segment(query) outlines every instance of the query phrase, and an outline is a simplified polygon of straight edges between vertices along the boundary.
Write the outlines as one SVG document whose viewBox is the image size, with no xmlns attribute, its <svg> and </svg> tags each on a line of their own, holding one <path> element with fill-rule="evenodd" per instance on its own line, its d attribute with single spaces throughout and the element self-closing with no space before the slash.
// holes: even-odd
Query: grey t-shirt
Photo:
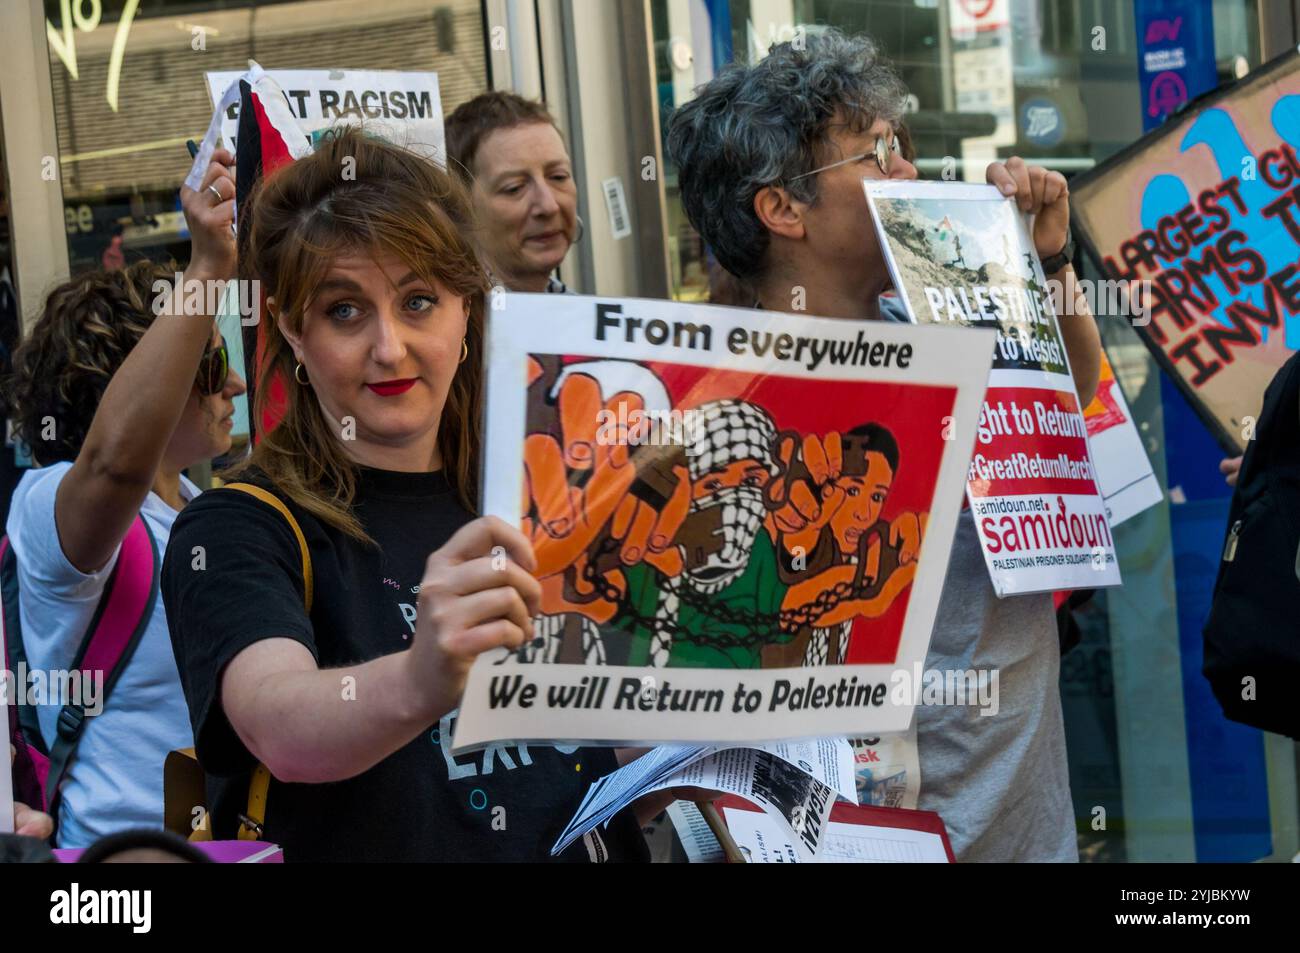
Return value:
<svg viewBox="0 0 1300 953">
<path fill-rule="evenodd" d="M 940 813 L 959 862 L 1076 862 L 1078 855 L 1059 690 L 1059 645 L 1051 594 L 996 597 L 988 576 L 972 516 L 965 510 L 959 519 L 926 663 L 927 671 L 983 669 L 998 672 L 998 713 L 981 716 L 979 707 L 919 705 L 916 711 L 921 782 L 918 807 Z"/>
<path fill-rule="evenodd" d="M 983 670 L 998 671 L 998 709 L 996 715 L 981 715 L 977 706 L 917 706 L 916 720 L 921 780 L 918 808 L 938 812 L 945 822 L 956 858 L 964 862 L 1077 862 L 1078 854 L 1059 690 L 1059 644 L 1051 594 L 995 597 L 971 513 L 964 509 L 959 519 L 926 663 L 926 671 Z M 908 321 L 900 299 L 887 295 L 879 301 L 884 320 Z"/>
</svg>

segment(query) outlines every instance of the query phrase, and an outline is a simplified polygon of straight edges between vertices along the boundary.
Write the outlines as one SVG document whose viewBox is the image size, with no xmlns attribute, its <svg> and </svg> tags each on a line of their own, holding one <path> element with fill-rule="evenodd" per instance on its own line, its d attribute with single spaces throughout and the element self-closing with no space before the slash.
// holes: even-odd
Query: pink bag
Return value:
<svg viewBox="0 0 1300 953">
<path fill-rule="evenodd" d="M 284 863 L 283 850 L 277 845 L 261 841 L 223 840 L 190 842 L 190 845 L 206 855 L 215 863 Z M 75 863 L 84 851 L 80 849 L 54 849 L 52 852 L 61 863 Z"/>
</svg>

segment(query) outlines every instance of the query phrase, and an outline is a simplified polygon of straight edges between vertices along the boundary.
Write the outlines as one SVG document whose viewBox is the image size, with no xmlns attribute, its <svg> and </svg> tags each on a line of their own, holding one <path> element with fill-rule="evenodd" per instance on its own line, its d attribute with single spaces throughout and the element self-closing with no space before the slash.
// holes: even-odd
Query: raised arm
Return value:
<svg viewBox="0 0 1300 953">
<path fill-rule="evenodd" d="M 212 335 L 212 314 L 203 308 L 200 313 L 184 313 L 185 293 L 175 288 L 166 310 L 159 314 L 109 382 L 76 461 L 59 485 L 55 505 L 56 524 L 63 553 L 78 570 L 91 573 L 103 567 L 116 549 L 154 484 L 159 466 L 193 387 L 199 361 Z M 192 239 L 192 260 L 183 277 L 184 282 L 228 280 L 235 276 L 235 241 L 231 229 L 235 204 L 235 184 L 230 166 L 235 158 L 224 150 L 217 150 L 198 193 L 182 187 L 182 204 Z"/>
<path fill-rule="evenodd" d="M 266 639 L 255 643 L 234 656 L 221 677 L 221 707 L 246 748 L 280 781 L 316 783 L 343 780 L 364 772 L 403 746 L 459 704 L 470 666 L 480 653 L 501 647 L 516 649 L 532 636 L 531 616 L 540 610 L 540 586 L 528 572 L 537 569 L 531 546 L 522 533 L 492 516 L 469 523 L 428 559 L 418 598 L 418 617 L 413 643 L 408 649 L 358 665 L 320 670 L 308 649 L 291 639 Z"/>
<path fill-rule="evenodd" d="M 1080 412 L 1089 405 L 1096 393 L 1100 378 L 1101 364 L 1101 344 L 1099 331 L 1085 295 L 1081 292 L 1072 266 L 1066 265 L 1060 272 L 1048 276 L 1049 280 L 1059 282 L 1062 302 L 1058 304 L 1058 322 L 1067 352 L 1073 377 L 1080 400 Z"/>
</svg>

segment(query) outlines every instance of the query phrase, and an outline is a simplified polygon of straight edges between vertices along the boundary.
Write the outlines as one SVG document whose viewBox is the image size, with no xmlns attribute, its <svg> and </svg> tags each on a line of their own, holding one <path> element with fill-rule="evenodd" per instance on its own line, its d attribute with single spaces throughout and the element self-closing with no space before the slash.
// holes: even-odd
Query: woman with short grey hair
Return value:
<svg viewBox="0 0 1300 953">
<path fill-rule="evenodd" d="M 780 43 L 758 64 L 729 66 L 668 120 L 667 151 L 680 170 L 678 179 L 687 215 L 724 267 L 751 285 L 762 308 L 850 319 L 892 317 L 879 298 L 892 287 L 861 184 L 864 178 L 915 179 L 916 168 L 898 153 L 897 137 L 906 89 L 869 39 L 828 31 L 799 44 Z M 920 807 L 942 815 L 959 861 L 1076 861 L 1077 851 L 1058 684 L 1059 661 L 1053 604 L 1048 593 L 997 599 L 990 584 L 972 518 L 964 511 L 958 526 L 927 660 L 927 670 L 986 670 L 1000 673 L 999 709 L 985 718 L 956 707 L 921 706 L 916 720 L 921 771 Z M 991 164 L 985 178 L 1035 217 L 1033 238 L 1049 277 L 1073 288 L 1074 275 L 1068 261 L 1068 188 L 1062 176 L 1014 158 Z M 1087 311 L 1060 322 L 1081 402 L 1086 405 L 1096 388 L 1101 350 L 1097 330 Z"/>
<path fill-rule="evenodd" d="M 831 127 L 843 124 L 863 133 L 878 119 L 897 127 L 902 120 L 907 90 L 894 71 L 880 59 L 873 41 L 829 31 L 812 38 L 815 56 L 783 43 L 755 66 L 730 65 L 700 91 L 698 96 L 672 113 L 666 136 L 667 150 L 677 165 L 681 197 L 690 221 L 708 224 L 700 230 L 720 264 L 741 280 L 754 280 L 763 270 L 771 235 L 752 207 L 755 195 L 764 187 L 781 182 L 794 200 L 813 205 L 819 197 L 819 178 L 811 173 L 828 160 Z"/>
</svg>

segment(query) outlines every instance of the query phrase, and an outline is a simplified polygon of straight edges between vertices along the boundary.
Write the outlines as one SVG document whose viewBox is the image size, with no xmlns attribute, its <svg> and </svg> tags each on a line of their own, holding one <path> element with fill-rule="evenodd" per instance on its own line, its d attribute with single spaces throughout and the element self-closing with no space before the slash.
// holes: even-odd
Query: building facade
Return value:
<svg viewBox="0 0 1300 953">
<path fill-rule="evenodd" d="M 908 120 L 922 176 L 981 180 L 988 161 L 1016 154 L 1070 176 L 1088 170 L 1142 136 L 1150 121 L 1151 93 L 1142 80 L 1143 15 L 1153 9 L 1200 24 L 1212 82 L 1235 77 L 1297 45 L 1300 0 L 692 0 L 8 0 L 0 6 L 0 168 L 0 298 L 10 326 L 0 339 L 9 348 L 36 314 L 45 289 L 72 273 L 144 258 L 184 261 L 188 244 L 176 192 L 190 165 L 184 142 L 202 137 L 213 109 L 203 73 L 243 69 L 251 58 L 269 69 L 378 69 L 437 72 L 443 113 L 486 89 L 510 89 L 548 102 L 571 146 L 586 234 L 561 269 L 566 283 L 579 292 L 706 301 L 712 276 L 707 251 L 685 217 L 662 148 L 663 119 L 729 61 L 762 57 L 770 45 L 830 26 L 873 35 L 911 88 Z M 1081 637 L 1060 662 L 1073 792 L 1083 859 L 1100 861 L 1289 860 L 1300 847 L 1295 743 L 1224 721 L 1200 674 L 1199 636 L 1230 492 L 1217 473 L 1218 450 L 1123 320 L 1102 321 L 1102 336 L 1162 486 L 1166 500 L 1115 530 L 1125 586 L 1098 594 L 1076 612 Z"/>
</svg>

